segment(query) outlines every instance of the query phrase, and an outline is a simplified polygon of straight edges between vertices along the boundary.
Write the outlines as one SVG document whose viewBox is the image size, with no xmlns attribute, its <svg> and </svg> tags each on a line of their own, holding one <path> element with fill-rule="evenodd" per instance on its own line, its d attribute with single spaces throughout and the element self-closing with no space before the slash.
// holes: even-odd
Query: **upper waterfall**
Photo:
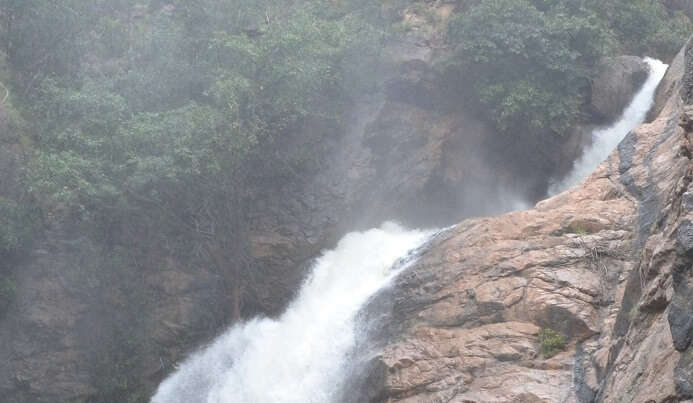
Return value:
<svg viewBox="0 0 693 403">
<path fill-rule="evenodd" d="M 406 230 L 396 224 L 386 223 L 381 228 L 347 234 L 333 250 L 324 253 L 314 264 L 311 275 L 302 287 L 298 296 L 279 319 L 257 319 L 233 327 L 209 346 L 183 363 L 179 370 L 161 384 L 151 403 L 229 403 L 327 403 L 338 389 L 343 376 L 343 360 L 355 341 L 354 319 L 359 309 L 367 300 L 413 260 L 412 251 L 424 243 L 431 235 L 430 231 Z"/>
<path fill-rule="evenodd" d="M 654 101 L 654 95 L 669 66 L 658 60 L 647 57 L 643 60 L 650 66 L 650 72 L 648 78 L 619 119 L 612 126 L 595 130 L 592 134 L 592 144 L 584 150 L 582 156 L 574 162 L 572 170 L 559 182 L 552 185 L 549 190 L 549 195 L 554 195 L 563 191 L 578 183 L 590 174 L 609 155 L 631 130 L 643 123 Z"/>
</svg>

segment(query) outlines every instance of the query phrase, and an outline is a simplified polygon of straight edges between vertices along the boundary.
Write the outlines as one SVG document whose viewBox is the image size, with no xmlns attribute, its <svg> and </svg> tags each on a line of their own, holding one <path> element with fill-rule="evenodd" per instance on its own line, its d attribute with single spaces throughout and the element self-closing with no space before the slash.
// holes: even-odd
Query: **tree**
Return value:
<svg viewBox="0 0 693 403">
<path fill-rule="evenodd" d="M 488 117 L 503 131 L 515 130 L 564 132 L 579 116 L 587 85 L 591 66 L 608 45 L 608 36 L 594 14 L 585 8 L 570 8 L 558 2 L 533 2 L 526 0 L 489 0 L 471 8 L 468 13 L 456 16 L 450 23 L 448 39 L 456 48 L 455 55 L 451 62 L 452 68 L 459 70 L 465 81 L 472 84 L 477 96 L 488 110 Z"/>
<path fill-rule="evenodd" d="M 620 49 L 624 52 L 643 53 L 666 58 L 678 51 L 693 27 L 687 17 L 680 13 L 672 15 L 657 0 L 583 0 L 579 1 L 557 0 L 486 0 L 478 3 L 465 12 L 455 16 L 450 23 L 447 39 L 455 48 L 455 53 L 447 65 L 449 74 L 459 79 L 465 87 L 471 87 L 489 119 L 501 130 L 528 133 L 546 132 L 565 133 L 568 127 L 580 120 L 583 114 L 587 87 L 595 63 L 612 49 Z"/>
<path fill-rule="evenodd" d="M 243 296 L 252 286 L 253 272 L 246 242 L 248 206 L 252 203 L 262 180 L 287 177 L 313 158 L 309 151 L 282 154 L 279 145 L 285 138 L 298 135 L 306 121 L 320 121 L 339 131 L 341 119 L 350 101 L 350 71 L 372 47 L 373 30 L 349 13 L 333 14 L 320 4 L 306 1 L 280 10 L 275 2 L 201 0 L 177 4 L 174 10 L 162 8 L 150 16 L 127 41 L 126 50 L 112 54 L 121 68 L 106 71 L 98 57 L 102 45 L 113 47 L 113 37 L 93 29 L 83 30 L 104 43 L 93 43 L 84 58 L 89 60 L 74 78 L 58 74 L 41 79 L 33 94 L 31 112 L 37 119 L 34 129 L 39 148 L 33 166 L 33 183 L 46 209 L 75 221 L 93 223 L 110 239 L 131 216 L 156 217 L 158 228 L 187 249 L 188 258 L 200 260 L 214 267 L 227 284 L 231 317 L 240 319 Z M 79 22 L 89 26 L 105 19 L 123 25 L 123 9 Z M 249 20 L 258 19 L 262 34 L 249 36 L 245 29 Z"/>
</svg>

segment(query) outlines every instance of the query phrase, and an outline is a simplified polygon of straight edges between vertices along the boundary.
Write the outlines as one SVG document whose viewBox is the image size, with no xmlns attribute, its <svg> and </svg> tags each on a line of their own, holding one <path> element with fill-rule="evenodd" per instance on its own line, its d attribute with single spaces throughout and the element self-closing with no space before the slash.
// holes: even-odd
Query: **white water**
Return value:
<svg viewBox="0 0 693 403">
<path fill-rule="evenodd" d="M 549 194 L 554 195 L 571 187 L 584 179 L 601 164 L 626 136 L 632 130 L 643 123 L 654 101 L 654 94 L 660 82 L 666 73 L 668 66 L 660 61 L 650 58 L 643 59 L 650 66 L 650 73 L 645 83 L 625 110 L 619 120 L 610 127 L 595 130 L 592 134 L 593 140 L 591 146 L 584 150 L 581 158 L 574 162 L 572 171 L 562 180 L 550 187 Z"/>
<path fill-rule="evenodd" d="M 338 392 L 345 375 L 344 361 L 355 342 L 355 318 L 361 306 L 373 295 L 387 284 L 414 259 L 413 251 L 433 235 L 430 231 L 409 231 L 389 222 L 378 229 L 347 234 L 333 250 L 325 252 L 314 264 L 311 275 L 302 287 L 298 296 L 279 319 L 257 319 L 233 327 L 207 347 L 192 356 L 172 375 L 161 384 L 151 403 L 329 403 Z M 651 71 L 645 83 L 618 121 L 610 127 L 594 131 L 592 144 L 575 163 L 572 172 L 550 189 L 550 194 L 556 194 L 579 182 L 597 167 L 629 132 L 643 122 L 653 102 L 654 93 L 668 66 L 657 60 L 646 58 Z"/>
<path fill-rule="evenodd" d="M 366 300 L 384 286 L 413 259 L 412 251 L 419 247 L 431 236 L 431 232 L 406 230 L 396 224 L 386 223 L 381 228 L 347 234 L 333 250 L 324 253 L 313 266 L 312 274 L 303 286 L 297 298 L 279 319 L 258 319 L 233 327 L 209 346 L 184 362 L 179 370 L 161 384 L 151 403 L 327 403 L 338 389 L 346 374 L 342 374 L 344 358 L 355 343 L 355 316 Z"/>
</svg>

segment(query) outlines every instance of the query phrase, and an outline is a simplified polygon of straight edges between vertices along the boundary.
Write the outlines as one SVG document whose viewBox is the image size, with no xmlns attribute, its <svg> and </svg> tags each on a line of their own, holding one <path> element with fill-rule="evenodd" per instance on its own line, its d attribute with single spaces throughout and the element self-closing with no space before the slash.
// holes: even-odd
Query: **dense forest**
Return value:
<svg viewBox="0 0 693 403">
<path fill-rule="evenodd" d="M 165 211 L 162 222 L 197 229 L 195 237 L 207 232 L 232 234 L 252 176 L 288 175 L 310 159 L 310 149 L 303 155 L 284 155 L 275 148 L 283 134 L 298 130 L 305 121 L 316 119 L 334 124 L 336 131 L 348 106 L 362 91 L 374 91 L 375 82 L 362 79 L 375 72 L 381 43 L 407 29 L 396 18 L 407 5 L 424 14 L 425 3 L 392 2 L 386 6 L 374 2 L 266 1 L 153 1 L 148 6 L 137 1 L 3 1 L 0 7 L 2 38 L 2 81 L 7 91 L 4 136 L 20 137 L 32 155 L 20 200 L 1 199 L 4 220 L 0 247 L 5 253 L 20 249 L 30 238 L 30 227 L 43 219 L 91 220 L 108 233 L 109 223 L 134 210 Z M 591 70 L 599 57 L 619 52 L 671 58 L 691 30 L 691 20 L 681 11 L 672 12 L 655 0 L 571 1 L 496 0 L 470 3 L 450 23 L 447 40 L 454 53 L 441 63 L 441 74 L 454 74 L 461 88 L 471 86 L 497 128 L 521 133 L 548 129 L 560 135 L 581 117 Z"/>
<path fill-rule="evenodd" d="M 429 2 L 406 0 L 193 0 L 0 0 L 0 145 L 13 144 L 20 167 L 0 192 L 0 316 L 14 296 L 13 263 L 48 229 L 58 227 L 76 228 L 109 248 L 102 252 L 115 277 L 124 261 L 132 258 L 132 235 L 146 227 L 155 244 L 192 266 L 201 260 L 232 279 L 253 275 L 245 241 L 248 206 L 256 202 L 264 187 L 321 169 L 314 148 L 325 132 L 342 132 L 358 99 L 381 90 L 380 73 L 386 44 L 413 33 L 402 15 L 414 14 L 434 24 L 438 16 L 428 11 Z M 653 0 L 457 0 L 455 12 L 443 34 L 445 50 L 436 61 L 435 78 L 447 81 L 451 99 L 462 93 L 498 133 L 524 138 L 543 133 L 563 137 L 571 126 L 587 119 L 590 80 L 600 57 L 618 54 L 652 55 L 667 61 L 678 51 L 693 28 L 689 14 L 665 2 Z M 111 380 L 90 402 L 140 401 L 145 394 L 137 380 L 126 375 L 127 357 L 117 356 L 119 376 L 103 375 Z M 230 306 L 227 322 L 240 319 L 243 294 L 240 281 L 229 284 Z M 303 147 L 286 151 L 287 140 L 298 136 Z M 321 131 L 305 129 L 320 125 Z"/>
</svg>

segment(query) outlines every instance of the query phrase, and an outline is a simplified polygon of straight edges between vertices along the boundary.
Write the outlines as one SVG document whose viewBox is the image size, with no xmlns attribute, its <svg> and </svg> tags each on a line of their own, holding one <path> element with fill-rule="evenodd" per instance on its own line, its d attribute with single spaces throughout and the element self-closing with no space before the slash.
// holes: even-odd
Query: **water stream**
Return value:
<svg viewBox="0 0 693 403">
<path fill-rule="evenodd" d="M 592 144 L 584 150 L 582 156 L 575 162 L 571 171 L 559 182 L 552 185 L 549 190 L 549 195 L 555 195 L 579 183 L 604 161 L 625 137 L 629 132 L 644 122 L 648 113 L 652 106 L 656 89 L 666 73 L 668 66 L 659 60 L 648 58 L 643 59 L 651 69 L 646 81 L 618 120 L 612 126 L 595 130 L 592 134 Z"/>
<path fill-rule="evenodd" d="M 432 236 L 432 231 L 407 230 L 395 224 L 387 223 L 380 228 L 346 234 L 334 249 L 324 253 L 316 261 L 298 296 L 279 319 L 262 318 L 234 326 L 210 345 L 184 362 L 177 371 L 160 385 L 151 403 L 327 403 L 332 401 L 346 375 L 343 366 L 344 359 L 355 343 L 354 321 L 359 308 L 398 273 L 414 260 L 414 251 Z"/>
<path fill-rule="evenodd" d="M 334 249 L 323 253 L 314 263 L 311 274 L 283 315 L 276 319 L 260 318 L 234 326 L 208 346 L 193 355 L 162 383 L 151 402 L 160 403 L 328 403 L 334 400 L 347 376 L 343 363 L 355 342 L 355 318 L 362 305 L 416 259 L 414 251 L 432 237 L 433 231 L 407 230 L 395 224 L 387 223 L 380 228 L 346 234 Z M 648 79 L 618 121 L 610 127 L 594 131 L 592 144 L 575 163 L 572 172 L 550 189 L 553 195 L 579 182 L 598 166 L 630 131 L 643 122 L 652 104 L 654 93 L 667 68 L 662 62 L 647 58 L 651 70 Z"/>
</svg>

